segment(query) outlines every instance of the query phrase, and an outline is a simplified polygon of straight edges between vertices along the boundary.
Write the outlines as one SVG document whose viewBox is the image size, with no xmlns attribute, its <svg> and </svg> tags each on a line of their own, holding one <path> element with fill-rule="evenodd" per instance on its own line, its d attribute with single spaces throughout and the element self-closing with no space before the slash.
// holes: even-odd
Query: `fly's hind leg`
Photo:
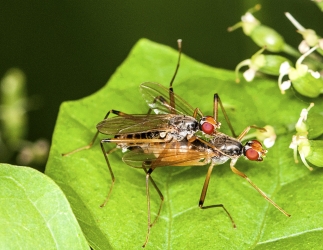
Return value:
<svg viewBox="0 0 323 250">
<path fill-rule="evenodd" d="M 112 138 L 108 139 L 103 139 L 100 141 L 100 145 L 106 161 L 111 178 L 112 183 L 109 190 L 105 200 L 102 204 L 101 207 L 105 206 L 108 201 L 112 191 L 115 181 L 114 173 L 113 173 L 110 162 L 109 163 L 108 155 L 115 151 L 115 150 L 119 148 L 116 147 L 108 151 L 105 150 L 104 144 L 107 143 L 131 143 L 135 140 L 131 139 L 115 138 Z M 149 177 L 152 183 L 159 195 L 162 201 L 162 203 L 164 199 L 162 194 L 153 180 L 150 175 L 153 170 L 150 166 L 150 164 L 145 162 L 142 165 L 142 167 L 146 173 L 146 178 L 148 178 L 146 182 L 146 186 L 148 185 Z M 140 143 L 149 141 L 150 142 L 164 142 L 164 140 L 155 139 L 136 139 L 135 141 L 140 144 Z M 161 204 L 157 215 L 158 218 L 161 208 L 162 204 Z M 148 193 L 147 200 L 149 197 L 149 190 L 147 187 L 147 195 Z M 151 226 L 154 224 L 157 218 L 156 218 L 152 224 Z M 149 220 L 150 222 L 150 217 Z"/>
<path fill-rule="evenodd" d="M 147 232 L 145 241 L 142 247 L 145 247 L 149 239 L 150 231 L 151 227 L 155 224 L 160 214 L 162 206 L 164 199 L 163 195 L 159 189 L 151 176 L 152 171 L 153 173 L 154 168 L 149 168 L 149 165 L 151 165 L 147 162 L 143 162 L 143 168 L 146 174 L 146 186 L 147 206 L 147 212 L 148 210 L 147 221 L 148 225 L 147 226 Z M 156 217 L 152 223 L 151 222 L 151 217 L 150 200 L 149 183 L 149 179 L 150 181 L 156 190 L 159 195 L 161 200 L 160 204 Z"/>
<path fill-rule="evenodd" d="M 100 207 L 104 207 L 108 201 L 110 197 L 115 181 L 115 179 L 110 163 L 108 159 L 108 154 L 112 153 L 113 152 L 117 149 L 116 147 L 108 151 L 106 151 L 104 147 L 104 143 L 109 143 L 114 142 L 110 140 L 112 139 L 103 139 L 100 141 L 100 145 L 106 161 L 110 173 L 112 184 L 111 182 L 110 188 L 107 195 L 105 200 L 104 201 L 100 206 Z"/>
<path fill-rule="evenodd" d="M 93 145 L 99 133 L 99 131 L 97 131 L 94 136 L 90 143 L 88 145 L 78 148 L 67 153 L 63 153 L 62 156 L 67 156 L 75 153 L 86 149 L 90 149 Z M 122 112 L 115 110 L 111 110 L 105 115 L 104 120 L 108 118 L 108 117 L 111 113 L 116 115 L 119 116 L 127 116 L 129 115 Z"/>
<path fill-rule="evenodd" d="M 235 222 L 234 222 L 232 217 L 223 204 L 218 204 L 206 206 L 204 206 L 204 202 L 206 195 L 210 178 L 214 166 L 212 163 L 209 167 L 206 177 L 201 194 L 199 202 L 199 206 L 201 209 L 205 209 L 217 207 L 221 207 L 226 213 L 230 219 L 233 227 L 236 228 Z"/>
</svg>

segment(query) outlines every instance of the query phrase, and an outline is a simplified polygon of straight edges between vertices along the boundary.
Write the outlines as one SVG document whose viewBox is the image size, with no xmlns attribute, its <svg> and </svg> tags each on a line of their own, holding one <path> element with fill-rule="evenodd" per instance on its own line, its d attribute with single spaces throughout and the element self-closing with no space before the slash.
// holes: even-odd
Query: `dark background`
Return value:
<svg viewBox="0 0 323 250">
<path fill-rule="evenodd" d="M 244 36 L 241 29 L 228 33 L 226 28 L 239 21 L 242 14 L 258 3 L 262 3 L 262 9 L 254 14 L 262 23 L 275 28 L 279 32 L 284 35 L 286 41 L 293 46 L 297 46 L 301 40 L 301 36 L 294 31 L 296 30 L 284 16 L 284 11 L 289 11 L 305 28 L 311 28 L 320 33 L 323 21 L 323 14 L 314 3 L 309 0 L 286 0 L 254 1 L 232 0 L 200 1 L 189 1 L 185 0 L 169 1 L 154 0 L 150 1 L 93 1 L 24 1 L 3 1 L 0 6 L 0 28 L 1 32 L 0 41 L 0 77 L 11 67 L 18 67 L 23 70 L 27 77 L 28 90 L 29 96 L 38 96 L 41 101 L 40 107 L 29 112 L 29 140 L 35 140 L 42 137 L 50 140 L 54 128 L 59 106 L 63 101 L 77 99 L 87 96 L 101 88 L 126 57 L 132 47 L 139 39 L 144 37 L 176 48 L 176 39 L 183 38 L 183 52 L 199 61 L 215 67 L 234 69 L 237 63 L 255 53 L 258 49 L 248 37 Z"/>
</svg>

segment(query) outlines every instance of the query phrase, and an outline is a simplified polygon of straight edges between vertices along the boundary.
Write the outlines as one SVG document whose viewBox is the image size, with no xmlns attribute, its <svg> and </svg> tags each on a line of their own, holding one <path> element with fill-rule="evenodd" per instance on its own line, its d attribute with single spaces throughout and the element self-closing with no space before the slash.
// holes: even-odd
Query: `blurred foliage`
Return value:
<svg viewBox="0 0 323 250">
<path fill-rule="evenodd" d="M 33 143 L 27 140 L 28 128 L 28 112 L 30 99 L 28 99 L 27 92 L 26 76 L 19 68 L 13 68 L 8 70 L 0 81 L 0 153 L 0 162 L 9 162 L 15 164 L 32 166 L 41 170 L 43 170 L 48 157 L 49 147 L 49 142 L 45 139 L 40 139 Z"/>
</svg>

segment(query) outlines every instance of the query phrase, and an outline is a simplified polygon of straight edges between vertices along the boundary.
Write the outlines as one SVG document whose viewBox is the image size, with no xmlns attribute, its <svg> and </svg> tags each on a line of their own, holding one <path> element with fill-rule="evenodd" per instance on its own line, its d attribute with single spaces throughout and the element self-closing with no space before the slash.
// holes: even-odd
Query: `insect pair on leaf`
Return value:
<svg viewBox="0 0 323 250">
<path fill-rule="evenodd" d="M 240 135 L 236 136 L 218 94 L 214 94 L 213 111 L 213 116 L 204 116 L 199 108 L 194 108 L 183 99 L 174 93 L 172 85 L 180 65 L 181 49 L 181 40 L 178 40 L 179 54 L 176 70 L 168 89 L 157 83 L 147 82 L 140 85 L 141 92 L 150 109 L 147 114 L 133 115 L 114 110 L 110 110 L 101 122 L 96 125 L 97 131 L 89 145 L 82 147 L 63 155 L 66 156 L 91 147 L 95 141 L 99 133 L 106 134 L 109 138 L 99 141 L 111 176 L 112 182 L 106 199 L 101 206 L 106 204 L 110 196 L 115 180 L 111 165 L 104 145 L 108 143 L 114 143 L 124 152 L 123 161 L 130 166 L 143 169 L 146 175 L 146 187 L 148 216 L 147 221 L 147 232 L 143 247 L 148 243 L 151 228 L 155 223 L 160 213 L 164 199 L 163 195 L 152 177 L 153 172 L 157 167 L 174 166 L 202 166 L 209 165 L 199 201 L 199 207 L 203 209 L 215 207 L 222 207 L 229 217 L 234 228 L 236 226 L 230 214 L 222 204 L 203 206 L 206 195 L 211 174 L 213 167 L 231 160 L 230 167 L 234 173 L 246 179 L 261 195 L 286 216 L 290 216 L 261 190 L 244 174 L 234 167 L 237 161 L 243 155 L 249 160 L 256 161 L 262 161 L 267 151 L 263 148 L 261 143 L 256 140 L 249 140 L 244 146 L 241 142 L 250 129 L 256 129 L 262 131 L 266 130 L 256 126 L 248 126 Z M 150 200 L 149 181 L 156 190 L 161 200 L 157 214 L 154 220 L 151 219 Z M 218 109 L 219 105 L 232 133 L 232 137 L 218 131 L 221 124 L 218 120 Z M 117 115 L 110 118 L 110 114 Z"/>
</svg>

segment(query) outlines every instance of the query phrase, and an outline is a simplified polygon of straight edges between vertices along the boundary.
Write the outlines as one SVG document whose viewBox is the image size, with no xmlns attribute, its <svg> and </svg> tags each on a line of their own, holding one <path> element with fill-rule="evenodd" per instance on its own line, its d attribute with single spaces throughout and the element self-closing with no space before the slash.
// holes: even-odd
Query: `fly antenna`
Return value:
<svg viewBox="0 0 323 250">
<path fill-rule="evenodd" d="M 182 39 L 178 39 L 177 41 L 178 45 L 178 52 L 179 52 L 177 65 L 175 71 L 175 72 L 171 80 L 170 85 L 170 90 L 172 87 L 172 85 L 174 81 L 178 71 L 180 65 L 180 61 L 182 49 Z"/>
</svg>

